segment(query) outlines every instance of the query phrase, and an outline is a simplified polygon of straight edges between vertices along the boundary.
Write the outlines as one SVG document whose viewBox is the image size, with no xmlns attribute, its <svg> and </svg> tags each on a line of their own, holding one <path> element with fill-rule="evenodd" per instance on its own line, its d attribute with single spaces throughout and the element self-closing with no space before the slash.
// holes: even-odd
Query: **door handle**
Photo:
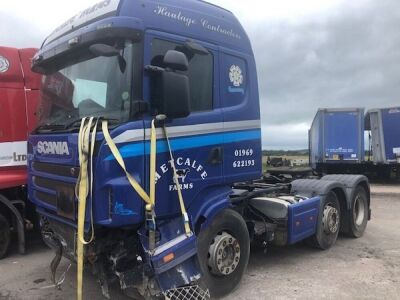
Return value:
<svg viewBox="0 0 400 300">
<path fill-rule="evenodd" d="M 214 147 L 210 152 L 209 156 L 207 160 L 207 164 L 211 165 L 215 165 L 220 164 L 223 162 L 223 147 Z"/>
</svg>

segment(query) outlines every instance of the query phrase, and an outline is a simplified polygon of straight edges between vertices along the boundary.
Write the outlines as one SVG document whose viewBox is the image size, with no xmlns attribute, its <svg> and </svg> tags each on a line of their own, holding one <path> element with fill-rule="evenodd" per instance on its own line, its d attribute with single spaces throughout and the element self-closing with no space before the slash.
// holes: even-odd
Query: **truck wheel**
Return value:
<svg viewBox="0 0 400 300">
<path fill-rule="evenodd" d="M 216 216 L 210 225 L 198 235 L 198 257 L 201 273 L 202 273 L 201 284 L 204 288 L 209 290 L 212 298 L 219 298 L 231 292 L 240 282 L 247 266 L 250 252 L 250 240 L 247 226 L 240 214 L 230 209 L 226 209 Z"/>
<path fill-rule="evenodd" d="M 336 194 L 332 191 L 327 194 L 324 200 L 323 207 L 322 211 L 320 213 L 321 217 L 317 225 L 317 231 L 315 235 L 309 238 L 307 242 L 312 246 L 320 249 L 324 250 L 328 249 L 333 246 L 337 239 L 340 228 L 340 206 L 338 198 Z"/>
<path fill-rule="evenodd" d="M 356 190 L 355 195 L 352 200 L 352 210 L 349 214 L 349 220 L 348 218 L 349 226 L 348 235 L 354 238 L 358 238 L 362 236 L 367 226 L 368 218 L 368 213 L 369 209 L 368 204 L 367 194 L 364 188 L 359 185 Z"/>
<path fill-rule="evenodd" d="M 0 213 L 0 259 L 4 258 L 7 255 L 10 243 L 10 229 L 8 220 L 2 215 Z"/>
</svg>

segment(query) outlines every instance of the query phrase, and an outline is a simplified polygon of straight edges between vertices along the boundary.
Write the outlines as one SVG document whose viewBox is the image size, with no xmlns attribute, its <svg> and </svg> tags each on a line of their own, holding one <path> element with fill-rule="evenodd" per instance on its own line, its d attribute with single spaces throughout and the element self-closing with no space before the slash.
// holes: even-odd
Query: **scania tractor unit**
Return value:
<svg viewBox="0 0 400 300">
<path fill-rule="evenodd" d="M 84 297 L 82 271 L 90 268 L 98 278 L 104 297 L 110 297 L 109 285 L 117 283 L 128 296 L 149 299 L 196 299 L 219 298 L 230 293 L 239 283 L 247 267 L 251 244 L 284 246 L 303 241 L 322 249 L 328 249 L 334 244 L 340 231 L 354 237 L 362 237 L 370 217 L 370 193 L 368 180 L 364 176 L 332 175 L 317 179 L 305 179 L 286 184 L 269 184 L 262 178 L 262 150 L 260 112 L 256 65 L 250 42 L 243 28 L 231 12 L 203 1 L 193 0 L 105 0 L 81 12 L 56 29 L 45 41 L 33 60 L 32 69 L 44 75 L 41 93 L 40 124 L 29 137 L 28 154 L 29 176 L 29 198 L 35 205 L 40 216 L 43 239 L 57 252 L 51 264 L 54 283 L 59 284 L 55 271 L 62 255 L 77 265 L 77 299 Z"/>
<path fill-rule="evenodd" d="M 33 48 L 19 49 L 8 47 L 0 47 L 0 259 L 7 255 L 14 231 L 18 236 L 18 252 L 25 253 L 25 229 L 31 229 L 36 220 L 35 207 L 30 202 L 26 201 L 27 165 L 27 139 L 29 132 L 35 128 L 37 124 L 36 110 L 39 99 L 39 92 L 42 76 L 31 71 L 32 58 L 37 50 Z"/>
</svg>

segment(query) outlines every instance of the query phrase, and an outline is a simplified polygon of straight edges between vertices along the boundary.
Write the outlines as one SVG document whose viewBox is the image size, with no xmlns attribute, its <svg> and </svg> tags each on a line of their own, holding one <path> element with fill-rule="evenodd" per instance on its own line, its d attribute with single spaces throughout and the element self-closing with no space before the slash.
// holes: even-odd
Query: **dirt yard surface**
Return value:
<svg viewBox="0 0 400 300">
<path fill-rule="evenodd" d="M 387 185 L 379 184 L 375 184 L 371 186 L 371 193 L 374 195 L 396 195 L 396 193 L 399 197 L 400 193 L 400 184 L 396 185 Z"/>
<path fill-rule="evenodd" d="M 326 299 L 400 299 L 400 229 L 400 186 L 373 185 L 372 190 L 372 205 L 373 217 L 364 236 L 357 240 L 341 237 L 331 250 L 323 251 L 312 249 L 302 244 L 284 248 L 271 248 L 265 255 L 263 249 L 253 249 L 248 269 L 240 286 L 226 299 Z M 10 257 L 0 262 L 0 300 L 75 299 L 75 277 L 76 267 L 72 266 L 61 290 L 54 290 L 49 280 L 49 264 L 53 256 L 52 251 L 43 246 L 39 241 L 31 241 L 28 255 L 20 256 L 13 250 Z M 102 299 L 100 290 L 94 277 L 88 272 L 84 277 L 84 299 Z M 112 299 L 127 299 L 115 289 L 112 293 Z M 64 270 L 69 264 L 64 259 L 59 270 Z"/>
</svg>

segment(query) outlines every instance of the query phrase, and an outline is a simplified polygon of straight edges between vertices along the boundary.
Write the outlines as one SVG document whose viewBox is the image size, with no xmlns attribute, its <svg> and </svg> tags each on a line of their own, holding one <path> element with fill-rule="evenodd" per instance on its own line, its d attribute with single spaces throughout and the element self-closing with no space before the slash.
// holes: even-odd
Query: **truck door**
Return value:
<svg viewBox="0 0 400 300">
<path fill-rule="evenodd" d="M 220 47 L 220 84 L 221 104 L 223 108 L 224 125 L 226 134 L 224 138 L 224 177 L 227 182 L 236 182 L 250 180 L 261 176 L 262 168 L 260 109 L 258 92 L 256 68 L 253 56 L 222 47 Z"/>
<path fill-rule="evenodd" d="M 187 208 L 194 201 L 200 201 L 217 186 L 223 182 L 222 175 L 222 162 L 223 158 L 222 143 L 223 121 L 219 98 L 217 69 L 219 60 L 217 48 L 210 44 L 194 41 L 208 50 L 208 54 L 195 54 L 184 44 L 189 39 L 174 35 L 152 31 L 148 31 L 145 38 L 144 64 L 163 67 L 163 58 L 168 50 L 175 50 L 185 53 L 189 62 L 189 70 L 185 73 L 189 76 L 191 101 L 191 113 L 187 118 L 168 120 L 166 124 L 170 139 L 180 184 Z M 156 212 L 158 216 L 175 214 L 180 211 L 177 195 L 177 188 L 173 182 L 169 155 L 167 145 L 161 130 L 157 132 L 159 140 L 158 145 L 157 163 Z M 146 73 L 144 81 L 144 97 L 150 104 L 151 112 L 146 122 L 146 140 L 150 138 L 150 122 L 159 112 L 160 86 L 156 75 Z"/>
</svg>

